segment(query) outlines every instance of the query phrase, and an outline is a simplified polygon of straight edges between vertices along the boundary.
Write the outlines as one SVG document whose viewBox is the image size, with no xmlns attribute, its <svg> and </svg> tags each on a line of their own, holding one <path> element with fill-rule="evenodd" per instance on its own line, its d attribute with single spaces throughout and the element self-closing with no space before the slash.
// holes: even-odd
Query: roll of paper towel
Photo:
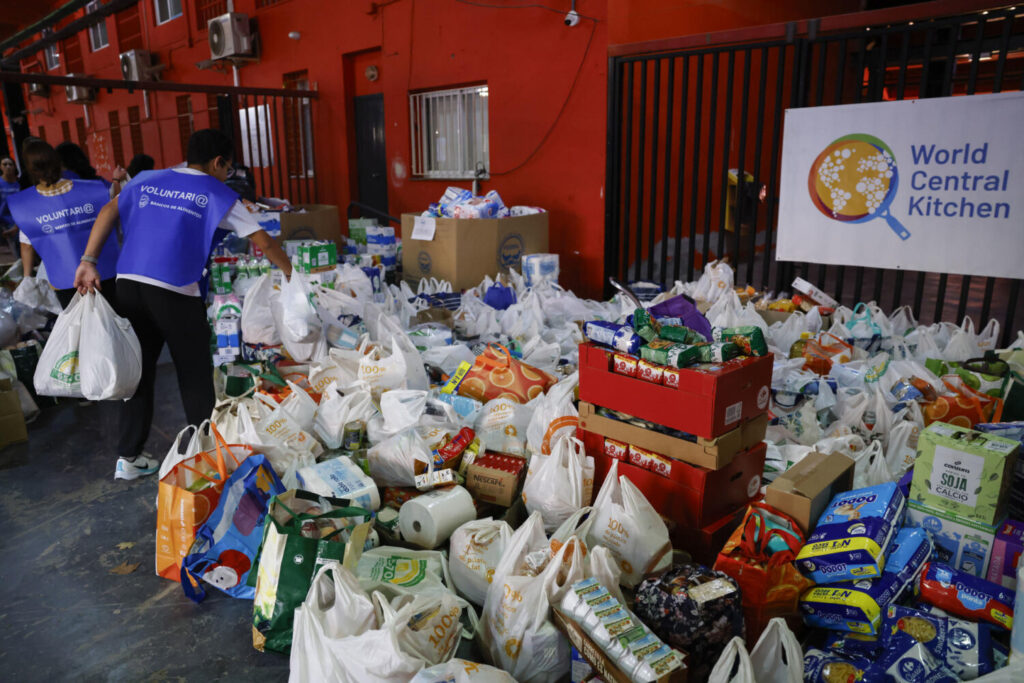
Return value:
<svg viewBox="0 0 1024 683">
<path fill-rule="evenodd" d="M 456 529 L 463 524 L 476 518 L 476 511 L 471 494 L 464 487 L 456 485 L 450 488 L 435 490 L 412 499 L 402 505 L 399 512 L 399 528 L 403 537 L 407 542 L 429 549 L 433 549 L 445 542 Z"/>
<path fill-rule="evenodd" d="M 352 504 L 373 511 L 380 509 L 380 497 L 379 490 L 374 480 L 364 473 L 361 468 L 349 458 L 343 456 L 320 462 L 315 465 L 299 469 L 297 475 L 299 485 L 305 490 L 320 495 L 350 500 Z"/>
</svg>

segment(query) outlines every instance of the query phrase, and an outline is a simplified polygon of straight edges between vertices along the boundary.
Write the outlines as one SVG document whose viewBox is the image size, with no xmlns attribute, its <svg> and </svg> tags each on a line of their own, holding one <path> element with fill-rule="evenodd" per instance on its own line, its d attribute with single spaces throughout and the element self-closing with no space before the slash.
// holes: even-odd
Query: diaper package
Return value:
<svg viewBox="0 0 1024 683">
<path fill-rule="evenodd" d="M 1014 593 L 1002 586 L 957 570 L 940 563 L 931 562 L 925 568 L 921 576 L 919 590 L 921 600 L 937 607 L 952 615 L 973 621 L 985 621 L 1009 630 L 1012 628 L 1014 607 Z"/>
<path fill-rule="evenodd" d="M 881 578 L 820 585 L 807 591 L 800 599 L 800 609 L 806 623 L 811 626 L 874 636 L 879 634 L 883 615 L 889 606 L 901 598 L 913 585 L 925 566 L 932 551 L 932 544 L 922 529 L 906 528 L 901 530 L 892 544 L 893 552 Z"/>
<path fill-rule="evenodd" d="M 795 559 L 798 567 L 808 578 L 820 584 L 880 577 L 884 569 L 887 555 L 903 516 L 906 500 L 895 482 L 837 494 L 819 517 L 816 527 Z"/>
</svg>

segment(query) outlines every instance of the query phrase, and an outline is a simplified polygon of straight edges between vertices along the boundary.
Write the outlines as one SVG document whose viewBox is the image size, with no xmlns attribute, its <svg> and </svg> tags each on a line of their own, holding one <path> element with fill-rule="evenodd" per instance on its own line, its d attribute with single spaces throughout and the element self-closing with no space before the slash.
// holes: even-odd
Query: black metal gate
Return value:
<svg viewBox="0 0 1024 683">
<path fill-rule="evenodd" d="M 1019 280 L 775 261 L 774 251 L 779 191 L 782 119 L 786 108 L 1010 91 L 1024 89 L 1024 6 L 896 22 L 893 10 L 853 15 L 864 22 L 854 25 L 849 16 L 767 27 L 706 47 L 705 37 L 612 49 L 609 68 L 605 259 L 606 274 L 630 280 L 648 280 L 664 284 L 697 278 L 705 262 L 727 257 L 737 270 L 737 283 L 775 291 L 787 290 L 795 275 L 814 281 L 846 305 L 872 299 L 888 310 L 910 303 L 919 319 L 958 320 L 969 314 L 982 324 L 994 315 L 1002 322 L 1004 343 L 1024 315 Z"/>
</svg>

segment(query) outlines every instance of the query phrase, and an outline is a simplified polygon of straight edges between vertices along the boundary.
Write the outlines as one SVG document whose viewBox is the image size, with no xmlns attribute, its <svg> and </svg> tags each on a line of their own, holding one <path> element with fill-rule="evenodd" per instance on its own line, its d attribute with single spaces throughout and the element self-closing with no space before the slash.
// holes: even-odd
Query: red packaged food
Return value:
<svg viewBox="0 0 1024 683">
<path fill-rule="evenodd" d="M 1012 628 L 1014 607 L 1014 592 L 1000 585 L 936 562 L 930 562 L 924 566 L 920 580 L 920 599 L 953 615 L 972 621 L 986 621 L 1008 630 Z"/>
<path fill-rule="evenodd" d="M 679 388 L 680 377 L 681 375 L 679 368 L 665 367 L 663 371 L 662 380 L 662 384 L 667 387 L 675 389 Z"/>
<path fill-rule="evenodd" d="M 655 454 L 649 450 L 630 445 L 628 455 L 628 462 L 636 466 L 646 469 L 650 469 L 650 463 L 651 459 Z"/>
<path fill-rule="evenodd" d="M 628 448 L 627 444 L 611 439 L 605 437 L 604 444 L 604 453 L 608 456 L 620 460 L 628 460 Z"/>
<path fill-rule="evenodd" d="M 657 474 L 664 477 L 671 477 L 672 460 L 665 456 L 655 453 L 649 453 L 649 464 L 648 469 Z"/>
<path fill-rule="evenodd" d="M 613 368 L 614 372 L 635 378 L 637 374 L 638 359 L 629 355 L 621 354 L 614 354 L 613 359 Z"/>
<path fill-rule="evenodd" d="M 665 367 L 643 360 L 639 360 L 637 364 L 637 377 L 651 383 L 657 384 L 661 384 Z"/>
</svg>

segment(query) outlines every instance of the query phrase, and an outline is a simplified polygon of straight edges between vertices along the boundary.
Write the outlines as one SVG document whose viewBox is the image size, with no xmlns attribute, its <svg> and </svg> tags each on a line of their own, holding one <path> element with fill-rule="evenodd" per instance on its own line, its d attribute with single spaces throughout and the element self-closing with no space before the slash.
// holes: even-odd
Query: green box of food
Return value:
<svg viewBox="0 0 1024 683">
<path fill-rule="evenodd" d="M 337 264 L 337 246 L 334 242 L 322 241 L 304 243 L 298 246 L 297 253 L 299 260 L 299 270 L 306 274 L 333 271 Z"/>
<path fill-rule="evenodd" d="M 995 525 L 1006 515 L 1015 464 L 1018 456 L 1019 442 L 947 423 L 934 422 L 920 434 L 910 493 L 910 498 L 933 508 L 988 525 Z"/>
</svg>

